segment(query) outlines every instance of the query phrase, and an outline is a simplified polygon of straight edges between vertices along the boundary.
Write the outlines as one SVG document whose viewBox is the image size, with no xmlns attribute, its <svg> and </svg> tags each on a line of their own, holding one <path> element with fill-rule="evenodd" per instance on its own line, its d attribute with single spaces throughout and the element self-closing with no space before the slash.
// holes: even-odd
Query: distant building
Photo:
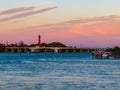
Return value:
<svg viewBox="0 0 120 90">
<path fill-rule="evenodd" d="M 38 39 L 38 46 L 42 45 L 41 44 L 41 36 L 39 34 Z"/>
</svg>

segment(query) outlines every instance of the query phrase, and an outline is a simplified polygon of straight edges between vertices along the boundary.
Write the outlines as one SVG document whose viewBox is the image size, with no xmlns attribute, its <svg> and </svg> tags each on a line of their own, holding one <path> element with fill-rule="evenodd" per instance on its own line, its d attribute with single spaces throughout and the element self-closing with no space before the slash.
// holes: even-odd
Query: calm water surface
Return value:
<svg viewBox="0 0 120 90">
<path fill-rule="evenodd" d="M 0 53 L 0 90 L 120 90 L 120 60 L 111 58 L 109 60 L 107 59 L 92 59 L 91 57 L 91 53 L 62 53 L 58 54 L 52 53 L 6 53 Z"/>
</svg>

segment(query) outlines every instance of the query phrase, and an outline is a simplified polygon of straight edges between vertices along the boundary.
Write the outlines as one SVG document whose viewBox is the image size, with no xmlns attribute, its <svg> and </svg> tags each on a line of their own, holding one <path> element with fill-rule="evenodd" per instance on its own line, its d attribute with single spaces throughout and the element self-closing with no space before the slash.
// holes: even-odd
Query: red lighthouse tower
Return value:
<svg viewBox="0 0 120 90">
<path fill-rule="evenodd" d="M 41 44 L 41 36 L 39 34 L 38 39 L 38 46 L 42 45 Z"/>
</svg>

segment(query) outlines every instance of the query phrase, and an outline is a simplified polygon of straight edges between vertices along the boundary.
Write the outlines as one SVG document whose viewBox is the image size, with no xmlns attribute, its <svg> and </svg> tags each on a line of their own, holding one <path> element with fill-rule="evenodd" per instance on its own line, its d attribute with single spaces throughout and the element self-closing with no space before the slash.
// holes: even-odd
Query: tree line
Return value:
<svg viewBox="0 0 120 90">
<path fill-rule="evenodd" d="M 37 44 L 33 44 L 29 45 L 26 44 L 22 41 L 19 42 L 14 44 L 13 43 L 11 44 L 5 44 L 7 45 L 3 44 L 0 44 L 0 52 L 4 52 L 6 47 L 32 47 L 37 46 Z M 43 43 L 39 46 L 44 47 L 67 47 L 67 46 L 60 42 L 53 42 L 51 43 Z M 107 48 L 106 51 L 108 52 L 112 52 L 112 56 L 114 56 L 116 58 L 120 58 L 120 47 L 117 46 L 113 48 Z"/>
<path fill-rule="evenodd" d="M 116 46 L 114 48 L 110 48 L 106 49 L 106 51 L 111 52 L 112 52 L 112 56 L 116 58 L 120 58 L 120 47 Z"/>
<path fill-rule="evenodd" d="M 3 44 L 0 44 L 0 52 L 4 52 L 6 47 L 34 47 L 39 45 L 35 44 L 26 45 L 28 44 L 26 44 L 22 41 L 21 41 L 17 43 L 5 44 L 7 45 Z M 41 43 L 41 45 L 39 46 L 44 47 L 65 47 L 67 46 L 62 43 L 58 42 L 53 42 L 51 43 Z"/>
</svg>

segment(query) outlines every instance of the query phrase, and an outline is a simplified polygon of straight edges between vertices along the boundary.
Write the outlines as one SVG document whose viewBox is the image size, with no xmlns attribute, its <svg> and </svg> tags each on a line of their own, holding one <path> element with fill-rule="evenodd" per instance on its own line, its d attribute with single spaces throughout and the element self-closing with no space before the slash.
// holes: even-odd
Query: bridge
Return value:
<svg viewBox="0 0 120 90">
<path fill-rule="evenodd" d="M 96 50 L 98 50 L 98 48 L 80 48 L 66 47 L 44 47 L 37 46 L 33 47 L 7 47 L 5 48 L 5 52 L 51 52 L 56 53 L 69 52 L 90 52 Z"/>
</svg>

